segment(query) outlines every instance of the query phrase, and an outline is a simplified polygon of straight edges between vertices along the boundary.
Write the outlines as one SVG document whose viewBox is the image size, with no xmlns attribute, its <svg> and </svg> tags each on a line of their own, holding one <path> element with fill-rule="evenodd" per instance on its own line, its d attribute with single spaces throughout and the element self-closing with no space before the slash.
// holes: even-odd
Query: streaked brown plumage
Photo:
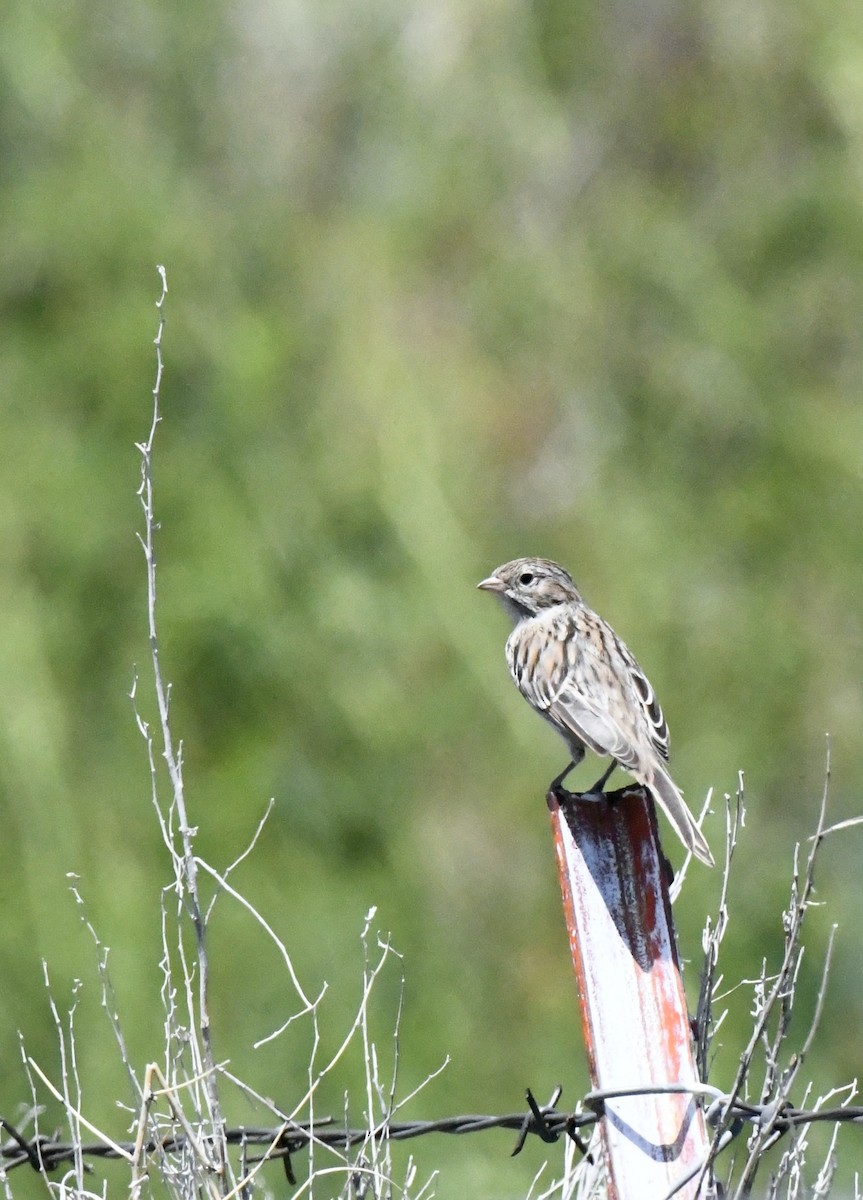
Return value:
<svg viewBox="0 0 863 1200">
<path fill-rule="evenodd" d="M 624 767 L 655 796 L 685 846 L 702 861 L 713 866 L 711 851 L 665 765 L 669 756 L 669 732 L 659 703 L 636 659 L 608 623 L 586 605 L 570 575 L 556 563 L 542 558 L 519 558 L 500 567 L 477 587 L 496 593 L 516 625 L 506 643 L 506 657 L 512 677 L 524 697 L 564 738 L 573 760 L 551 785 L 558 788 L 572 769 L 583 759 L 586 747 L 601 756 L 611 756 L 612 764 L 593 790 L 600 791 L 616 765 Z"/>
</svg>

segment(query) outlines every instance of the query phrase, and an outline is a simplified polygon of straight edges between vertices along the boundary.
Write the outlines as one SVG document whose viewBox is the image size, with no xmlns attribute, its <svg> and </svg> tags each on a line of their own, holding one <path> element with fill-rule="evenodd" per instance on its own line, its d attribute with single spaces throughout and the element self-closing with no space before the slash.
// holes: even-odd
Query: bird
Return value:
<svg viewBox="0 0 863 1200">
<path fill-rule="evenodd" d="M 571 575 L 553 560 L 527 557 L 504 563 L 476 586 L 497 596 L 515 625 L 506 643 L 506 658 L 512 678 L 527 702 L 564 738 L 571 760 L 550 785 L 551 792 L 559 792 L 567 776 L 583 759 L 586 747 L 600 756 L 611 756 L 611 764 L 589 793 L 601 793 L 613 770 L 620 765 L 651 792 L 686 848 L 707 866 L 715 863 L 707 843 L 668 770 L 669 734 L 663 711 L 651 685 L 634 656 L 610 625 L 586 604 Z"/>
</svg>

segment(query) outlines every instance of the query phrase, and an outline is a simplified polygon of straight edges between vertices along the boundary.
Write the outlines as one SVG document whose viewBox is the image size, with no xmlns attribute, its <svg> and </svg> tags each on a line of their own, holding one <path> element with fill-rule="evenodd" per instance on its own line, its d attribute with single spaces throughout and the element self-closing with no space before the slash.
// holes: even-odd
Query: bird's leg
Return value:
<svg viewBox="0 0 863 1200">
<path fill-rule="evenodd" d="M 550 796 L 557 796 L 570 797 L 572 793 L 568 789 L 563 786 L 564 779 L 578 766 L 585 754 L 582 749 L 581 755 L 567 763 L 560 774 L 555 776 L 549 784 L 549 792 Z"/>
<path fill-rule="evenodd" d="M 611 775 L 618 765 L 616 760 L 612 759 L 609 767 L 601 777 L 589 790 L 587 794 L 602 794 L 606 783 Z"/>
<path fill-rule="evenodd" d="M 548 789 L 550 793 L 566 792 L 562 787 L 563 782 L 567 777 L 575 768 L 577 764 L 575 761 L 570 761 L 565 768 L 550 784 Z"/>
<path fill-rule="evenodd" d="M 548 797 L 560 797 L 566 800 L 570 799 L 573 794 L 563 787 L 563 782 L 567 777 L 583 760 L 585 752 L 584 748 L 580 743 L 574 742 L 570 744 L 571 760 L 560 774 L 550 783 L 547 794 Z"/>
</svg>

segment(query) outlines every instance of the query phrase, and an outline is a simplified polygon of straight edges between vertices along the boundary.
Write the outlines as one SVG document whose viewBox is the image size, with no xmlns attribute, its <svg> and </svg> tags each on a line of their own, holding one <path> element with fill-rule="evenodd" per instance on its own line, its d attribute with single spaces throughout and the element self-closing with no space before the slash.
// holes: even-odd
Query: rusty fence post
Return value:
<svg viewBox="0 0 863 1200">
<path fill-rule="evenodd" d="M 613 804 L 600 797 L 579 797 L 562 805 L 551 792 L 548 797 L 572 957 L 577 978 L 585 1043 L 593 1089 L 599 1093 L 677 1084 L 697 1089 L 699 1084 L 687 1007 L 677 956 L 665 865 L 659 844 L 653 802 L 643 787 L 631 786 L 612 794 Z M 710 1144 L 697 1096 L 683 1092 L 607 1098 L 600 1126 L 609 1179 L 609 1200 L 659 1200 L 672 1194 L 682 1200 L 704 1200 L 713 1193 L 709 1182 L 698 1183 Z"/>
</svg>

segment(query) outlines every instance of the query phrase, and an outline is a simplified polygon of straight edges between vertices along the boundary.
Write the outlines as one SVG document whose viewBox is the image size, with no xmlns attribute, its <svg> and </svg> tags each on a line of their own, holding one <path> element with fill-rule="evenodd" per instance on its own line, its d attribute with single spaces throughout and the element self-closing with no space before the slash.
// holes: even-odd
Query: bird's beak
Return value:
<svg viewBox="0 0 863 1200">
<path fill-rule="evenodd" d="M 500 578 L 495 575 L 491 575 L 478 583 L 477 588 L 482 590 L 486 590 L 494 592 L 503 592 L 505 589 L 505 584 Z"/>
</svg>

